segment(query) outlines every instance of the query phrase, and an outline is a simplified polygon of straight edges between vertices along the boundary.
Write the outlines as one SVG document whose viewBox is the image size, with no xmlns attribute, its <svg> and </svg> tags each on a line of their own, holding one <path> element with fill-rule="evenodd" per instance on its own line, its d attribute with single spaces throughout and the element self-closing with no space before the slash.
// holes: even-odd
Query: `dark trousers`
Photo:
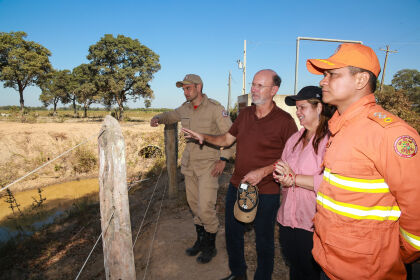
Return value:
<svg viewBox="0 0 420 280">
<path fill-rule="evenodd" d="M 274 230 L 276 214 L 279 207 L 279 194 L 259 194 L 259 202 L 255 219 L 253 223 L 256 237 L 257 267 L 254 277 L 257 280 L 270 279 L 273 271 L 274 259 Z M 231 184 L 229 184 L 225 202 L 225 224 L 226 244 L 229 260 L 229 267 L 233 275 L 239 276 L 245 274 L 247 268 L 244 255 L 244 234 L 246 225 L 234 218 L 234 206 L 236 199 L 237 189 Z"/>
<path fill-rule="evenodd" d="M 325 273 L 325 272 L 321 270 L 320 280 L 330 280 L 326 274 Z"/>
<path fill-rule="evenodd" d="M 289 267 L 290 275 L 290 280 L 319 280 L 321 270 L 319 266 L 313 258 L 311 251 L 313 247 L 313 232 L 297 228 L 286 227 L 279 224 L 279 237 L 281 249 L 286 265 Z"/>
</svg>

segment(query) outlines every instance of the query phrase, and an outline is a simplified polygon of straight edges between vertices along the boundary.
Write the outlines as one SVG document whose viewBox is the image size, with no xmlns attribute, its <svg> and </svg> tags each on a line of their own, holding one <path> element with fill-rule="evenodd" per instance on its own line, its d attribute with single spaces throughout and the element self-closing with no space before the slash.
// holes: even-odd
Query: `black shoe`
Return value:
<svg viewBox="0 0 420 280">
<path fill-rule="evenodd" d="M 221 279 L 222 280 L 247 280 L 247 277 L 246 272 L 244 275 L 236 276 L 232 274 L 225 278 Z"/>
<path fill-rule="evenodd" d="M 202 263 L 206 263 L 210 262 L 213 257 L 217 255 L 217 250 L 215 245 L 216 233 L 210 233 L 205 231 L 204 234 L 203 244 L 202 248 L 201 253 L 197 258 L 197 262 Z"/>
<path fill-rule="evenodd" d="M 198 225 L 194 225 L 196 226 L 197 238 L 197 239 L 192 247 L 189 248 L 185 251 L 188 256 L 194 256 L 198 254 L 202 249 L 203 245 L 203 240 L 205 231 L 203 226 Z"/>
</svg>

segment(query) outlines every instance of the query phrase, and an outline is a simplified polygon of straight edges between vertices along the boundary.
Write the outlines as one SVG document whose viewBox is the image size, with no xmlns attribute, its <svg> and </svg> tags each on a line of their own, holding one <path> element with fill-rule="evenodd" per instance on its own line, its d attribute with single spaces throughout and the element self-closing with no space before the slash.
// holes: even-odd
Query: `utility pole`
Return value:
<svg viewBox="0 0 420 280">
<path fill-rule="evenodd" d="M 238 66 L 238 68 L 243 70 L 243 80 L 242 93 L 243 95 L 246 94 L 246 40 L 244 40 L 244 48 L 243 63 L 241 60 L 237 60 Z"/>
<path fill-rule="evenodd" d="M 244 40 L 244 58 L 243 75 L 243 93 L 245 96 L 246 92 L 246 40 Z"/>
<path fill-rule="evenodd" d="M 231 71 L 229 71 L 228 84 L 228 97 L 227 110 L 228 114 L 230 113 L 230 109 L 231 97 Z"/>
<path fill-rule="evenodd" d="M 390 52 L 393 53 L 397 53 L 397 51 L 395 50 L 389 50 L 389 45 L 386 46 L 386 50 L 384 49 L 380 49 L 381 51 L 385 51 L 386 53 L 385 61 L 384 62 L 384 66 L 383 68 L 381 81 L 380 86 L 379 92 L 383 91 L 382 90 L 384 79 L 386 67 L 388 55 Z"/>
</svg>

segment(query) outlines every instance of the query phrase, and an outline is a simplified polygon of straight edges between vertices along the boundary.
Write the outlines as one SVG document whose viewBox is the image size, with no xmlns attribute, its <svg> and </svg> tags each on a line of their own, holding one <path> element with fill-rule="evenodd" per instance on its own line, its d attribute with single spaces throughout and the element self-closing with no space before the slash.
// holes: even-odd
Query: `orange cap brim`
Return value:
<svg viewBox="0 0 420 280">
<path fill-rule="evenodd" d="M 347 64 L 336 62 L 332 60 L 328 59 L 308 59 L 306 63 L 307 68 L 310 73 L 318 75 L 322 75 L 324 72 L 324 70 L 342 68 L 348 66 Z"/>
</svg>

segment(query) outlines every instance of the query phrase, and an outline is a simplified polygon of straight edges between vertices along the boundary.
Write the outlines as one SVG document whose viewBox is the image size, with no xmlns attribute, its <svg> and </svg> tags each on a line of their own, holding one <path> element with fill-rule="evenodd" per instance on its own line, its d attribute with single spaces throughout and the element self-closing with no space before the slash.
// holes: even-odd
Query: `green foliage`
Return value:
<svg viewBox="0 0 420 280">
<path fill-rule="evenodd" d="M 12 32 L 10 33 L 0 32 L 0 81 L 4 81 L 4 87 L 11 87 L 18 91 L 20 96 L 20 102 L 22 114 L 23 114 L 24 106 L 23 92 L 27 86 L 35 85 L 39 85 L 45 77 L 45 75 L 51 71 L 51 65 L 49 59 L 51 54 L 49 50 L 39 44 L 32 41 L 27 41 L 23 38 L 27 36 L 25 32 Z"/>
<path fill-rule="evenodd" d="M 232 122 L 234 122 L 238 115 L 239 110 L 238 107 L 238 103 L 235 103 L 235 104 L 234 108 L 230 109 L 229 115 L 231 119 Z"/>
<path fill-rule="evenodd" d="M 146 108 L 150 108 L 152 103 L 151 99 L 150 98 L 146 98 L 144 101 L 144 104 Z"/>
<path fill-rule="evenodd" d="M 420 71 L 413 69 L 402 69 L 396 73 L 393 77 L 392 81 L 392 85 L 395 89 L 403 92 L 413 104 L 413 109 L 418 113 L 420 113 Z"/>
<path fill-rule="evenodd" d="M 56 115 L 57 105 L 59 101 L 64 104 L 69 103 L 70 101 L 69 93 L 71 90 L 71 74 L 69 70 L 53 70 L 45 77 L 40 85 L 42 92 L 39 98 L 46 108 L 53 103 L 53 115 Z"/>
<path fill-rule="evenodd" d="M 98 95 L 99 91 L 97 84 L 97 72 L 94 67 L 88 64 L 82 64 L 73 69 L 73 84 L 74 88 L 73 92 L 76 99 L 78 103 L 83 104 L 84 116 L 86 119 L 87 115 L 87 111 L 90 105 L 96 102 L 100 99 Z"/>
<path fill-rule="evenodd" d="M 149 83 L 153 78 L 153 74 L 160 69 L 159 56 L 147 47 L 141 44 L 137 39 L 132 39 L 119 34 L 116 38 L 110 34 L 105 34 L 101 40 L 94 45 L 90 46 L 89 53 L 87 57 L 98 74 L 97 84 L 99 88 L 102 99 L 102 103 L 106 106 L 110 106 L 117 103 L 119 110 L 119 114 L 118 119 L 121 120 L 123 116 L 124 105 L 130 96 L 135 101 L 140 97 L 144 97 L 153 98 L 153 92 L 150 87 Z"/>
<path fill-rule="evenodd" d="M 384 85 L 382 91 L 376 90 L 375 94 L 377 101 L 384 109 L 399 117 L 404 120 L 418 131 L 420 131 L 420 120 L 419 115 L 415 111 L 411 110 L 412 104 L 408 98 L 403 92 L 403 90 L 395 90 L 394 87 L 388 85 Z"/>
</svg>

